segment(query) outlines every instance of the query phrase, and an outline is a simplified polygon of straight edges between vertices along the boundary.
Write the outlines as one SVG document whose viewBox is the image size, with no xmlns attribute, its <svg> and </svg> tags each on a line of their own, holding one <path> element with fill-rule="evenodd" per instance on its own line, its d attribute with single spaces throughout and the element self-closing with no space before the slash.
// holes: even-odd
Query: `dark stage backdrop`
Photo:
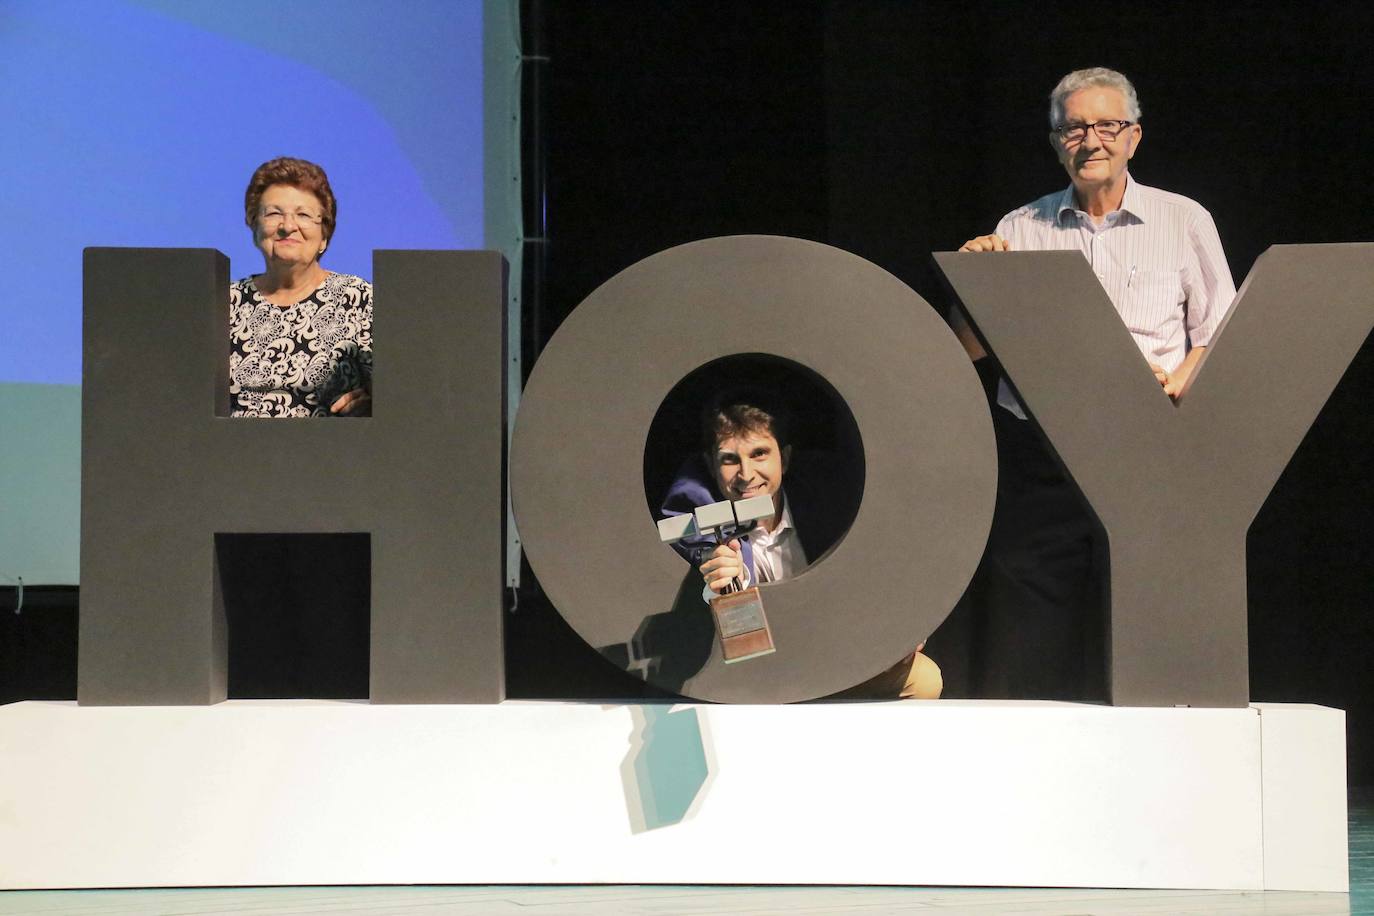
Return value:
<svg viewBox="0 0 1374 916">
<path fill-rule="evenodd" d="M 528 207 L 547 218 L 541 307 L 527 317 L 526 338 L 531 357 L 581 299 L 622 268 L 673 244 L 739 232 L 792 235 L 837 245 L 870 259 L 910 284 L 939 308 L 946 304 L 928 254 L 989 231 L 1004 212 L 1067 183 L 1047 144 L 1047 94 L 1064 71 L 1103 64 L 1131 75 L 1140 93 L 1145 137 L 1131 168 L 1140 181 L 1192 196 L 1213 212 L 1238 285 L 1260 253 L 1274 243 L 1374 240 L 1374 215 L 1365 181 L 1374 131 L 1362 109 L 1374 90 L 1373 12 L 1342 3 L 1301 8 L 1262 3 L 1121 5 L 1089 14 L 1080 4 L 864 2 L 529 2 L 522 9 L 526 47 L 548 56 L 525 117 L 543 125 L 544 198 Z M 1374 782 L 1374 600 L 1370 465 L 1374 428 L 1365 403 L 1374 381 L 1374 354 L 1367 342 L 1251 528 L 1249 551 L 1252 696 L 1257 700 L 1318 702 L 1348 709 L 1352 782 Z M 639 696 L 644 690 L 583 646 L 541 599 L 529 571 L 508 630 L 512 696 Z M 1318 321 L 1322 303 L 1294 302 Z"/>
</svg>

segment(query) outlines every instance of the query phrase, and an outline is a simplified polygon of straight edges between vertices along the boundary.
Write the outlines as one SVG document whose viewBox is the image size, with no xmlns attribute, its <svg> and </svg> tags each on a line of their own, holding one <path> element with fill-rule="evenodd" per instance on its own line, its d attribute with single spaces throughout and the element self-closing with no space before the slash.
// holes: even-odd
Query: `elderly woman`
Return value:
<svg viewBox="0 0 1374 916">
<path fill-rule="evenodd" d="M 336 203 L 326 175 L 318 165 L 294 158 L 276 158 L 258 167 L 245 193 L 245 220 L 266 263 L 263 273 L 234 282 L 230 290 L 230 410 L 232 417 L 370 416 L 372 288 L 362 278 L 328 271 L 319 264 L 335 229 Z M 369 612 L 369 548 L 366 536 L 327 534 L 231 536 L 217 546 L 222 594 L 228 620 L 229 688 L 234 697 L 301 697 L 358 698 L 368 697 Z"/>
<path fill-rule="evenodd" d="M 245 192 L 245 220 L 266 263 L 263 273 L 234 282 L 230 291 L 230 415 L 262 417 L 365 416 L 371 413 L 372 357 L 371 348 L 372 288 L 360 277 L 327 271 L 320 263 L 335 229 L 336 202 L 323 168 L 306 160 L 282 157 L 263 163 L 254 173 Z"/>
</svg>

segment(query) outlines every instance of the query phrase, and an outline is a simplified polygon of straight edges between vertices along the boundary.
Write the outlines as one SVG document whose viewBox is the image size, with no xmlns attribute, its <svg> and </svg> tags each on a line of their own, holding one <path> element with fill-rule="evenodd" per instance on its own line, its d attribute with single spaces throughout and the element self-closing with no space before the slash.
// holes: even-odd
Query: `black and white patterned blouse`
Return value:
<svg viewBox="0 0 1374 916">
<path fill-rule="evenodd" d="M 372 355 L 371 349 L 372 287 L 367 281 L 352 275 L 332 273 L 307 298 L 290 306 L 277 306 L 265 300 L 251 277 L 234 282 L 230 291 L 230 416 L 277 417 L 330 416 L 329 405 L 344 393 L 360 387 L 372 391 Z"/>
</svg>

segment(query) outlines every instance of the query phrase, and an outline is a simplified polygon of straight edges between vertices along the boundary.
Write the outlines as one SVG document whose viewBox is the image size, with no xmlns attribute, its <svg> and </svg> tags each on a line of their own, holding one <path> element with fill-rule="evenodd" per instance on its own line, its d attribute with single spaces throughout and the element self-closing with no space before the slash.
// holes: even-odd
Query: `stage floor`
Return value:
<svg viewBox="0 0 1374 916">
<path fill-rule="evenodd" d="M 509 703 L 498 706 L 391 706 L 315 701 L 237 701 L 210 707 L 80 707 L 67 703 L 22 703 L 0 708 L 0 888 L 400 885 L 482 885 L 489 905 L 518 885 L 777 885 L 777 892 L 810 899 L 797 885 L 1185 888 L 1248 891 L 1344 891 L 1348 858 L 1342 713 L 1321 707 L 1260 705 L 1239 709 L 1138 709 L 1032 702 L 853 703 L 774 707 Z"/>
<path fill-rule="evenodd" d="M 1374 795 L 1362 805 L 1351 800 L 1351 893 L 1076 889 L 824 887 L 752 887 L 609 885 L 577 886 L 305 887 L 0 892 L 0 915 L 31 914 L 37 916 L 169 916 L 252 913 L 256 916 L 299 916 L 303 914 L 346 913 L 350 916 L 611 916 L 622 914 L 641 916 L 762 916 L 786 912 L 790 916 L 836 916 L 847 913 L 1006 916 L 1010 914 L 1122 916 L 1196 915 L 1201 916 L 1313 916 L 1374 913 Z"/>
</svg>

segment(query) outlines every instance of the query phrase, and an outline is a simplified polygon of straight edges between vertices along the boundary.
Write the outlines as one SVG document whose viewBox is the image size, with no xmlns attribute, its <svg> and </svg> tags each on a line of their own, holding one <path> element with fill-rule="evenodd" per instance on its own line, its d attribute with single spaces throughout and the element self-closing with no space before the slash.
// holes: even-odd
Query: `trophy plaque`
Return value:
<svg viewBox="0 0 1374 916">
<path fill-rule="evenodd" d="M 723 661 L 728 664 L 770 654 L 776 650 L 765 614 L 759 588 L 751 587 L 744 590 L 723 594 L 709 601 L 721 647 Z"/>
</svg>

